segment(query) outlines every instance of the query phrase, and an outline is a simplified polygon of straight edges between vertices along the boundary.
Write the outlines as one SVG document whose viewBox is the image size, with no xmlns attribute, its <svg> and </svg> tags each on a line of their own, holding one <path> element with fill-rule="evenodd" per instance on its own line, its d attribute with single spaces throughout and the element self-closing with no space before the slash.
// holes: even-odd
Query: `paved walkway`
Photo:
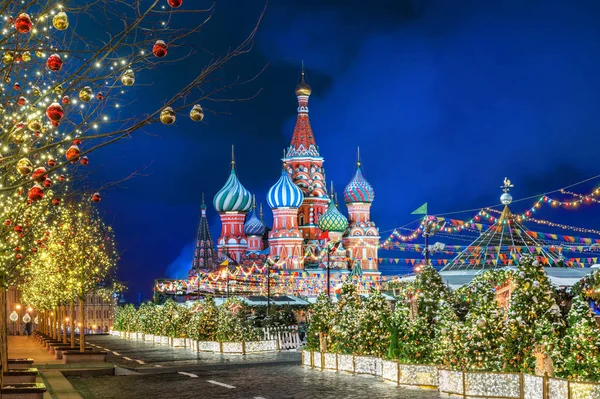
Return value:
<svg viewBox="0 0 600 399">
<path fill-rule="evenodd" d="M 34 360 L 33 367 L 38 368 L 40 374 L 37 378 L 37 382 L 44 382 L 48 390 L 44 395 L 44 399 L 82 399 L 82 397 L 65 376 L 60 371 L 61 368 L 72 368 L 73 365 L 64 365 L 61 360 L 57 360 L 32 337 L 20 336 L 8 336 L 8 352 L 9 358 L 31 358 Z"/>
</svg>

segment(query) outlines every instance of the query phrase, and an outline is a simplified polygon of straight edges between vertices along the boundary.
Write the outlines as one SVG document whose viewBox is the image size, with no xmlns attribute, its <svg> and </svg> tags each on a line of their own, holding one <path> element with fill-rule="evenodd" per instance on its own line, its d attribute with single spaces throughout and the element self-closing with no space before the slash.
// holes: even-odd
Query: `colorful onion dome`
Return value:
<svg viewBox="0 0 600 399">
<path fill-rule="evenodd" d="M 272 209 L 279 208 L 299 208 L 305 198 L 300 188 L 295 184 L 293 182 L 286 171 L 284 166 L 284 169 L 280 178 L 269 190 L 267 194 L 267 202 Z"/>
<path fill-rule="evenodd" d="M 330 203 L 326 212 L 320 217 L 318 221 L 318 225 L 319 229 L 323 231 L 338 232 L 344 232 L 348 225 L 348 220 L 337 208 L 333 199 L 332 199 Z"/>
<path fill-rule="evenodd" d="M 232 162 L 231 172 L 229 177 L 225 184 L 214 198 L 213 202 L 215 209 L 219 212 L 248 212 L 252 207 L 253 202 L 252 200 L 252 196 L 248 190 L 241 184 L 237 177 L 234 165 L 234 162 Z"/>
<path fill-rule="evenodd" d="M 372 187 L 364 177 L 361 170 L 360 163 L 358 161 L 356 172 L 353 178 L 350 182 L 346 187 L 344 191 L 344 199 L 345 203 L 371 203 L 374 199 L 374 191 Z"/>
<path fill-rule="evenodd" d="M 257 217 L 256 210 L 256 205 L 254 201 L 252 212 L 249 217 L 246 221 L 244 227 L 244 231 L 247 236 L 254 235 L 261 236 L 264 234 L 266 227 L 262 220 Z"/>
<path fill-rule="evenodd" d="M 296 87 L 295 92 L 297 96 L 310 96 L 312 90 L 311 88 L 306 81 L 305 78 L 304 68 L 303 68 L 300 81 Z"/>
</svg>

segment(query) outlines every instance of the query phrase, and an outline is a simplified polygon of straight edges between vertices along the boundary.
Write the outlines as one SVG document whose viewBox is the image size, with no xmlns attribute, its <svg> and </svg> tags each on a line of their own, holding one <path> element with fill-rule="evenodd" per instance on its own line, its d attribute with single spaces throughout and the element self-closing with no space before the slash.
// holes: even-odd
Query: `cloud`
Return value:
<svg viewBox="0 0 600 399">
<path fill-rule="evenodd" d="M 180 253 L 177 258 L 170 263 L 167 267 L 165 273 L 166 277 L 175 279 L 186 278 L 189 276 L 189 271 L 190 271 L 194 255 L 195 246 L 195 242 L 190 242 L 182 248 Z"/>
</svg>

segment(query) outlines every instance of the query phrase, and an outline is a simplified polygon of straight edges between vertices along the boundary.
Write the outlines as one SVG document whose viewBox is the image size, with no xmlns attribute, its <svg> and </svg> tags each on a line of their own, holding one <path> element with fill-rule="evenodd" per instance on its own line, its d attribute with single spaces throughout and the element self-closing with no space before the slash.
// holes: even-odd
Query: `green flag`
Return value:
<svg viewBox="0 0 600 399">
<path fill-rule="evenodd" d="M 427 203 L 424 203 L 424 204 L 410 214 L 421 215 L 427 215 Z"/>
</svg>

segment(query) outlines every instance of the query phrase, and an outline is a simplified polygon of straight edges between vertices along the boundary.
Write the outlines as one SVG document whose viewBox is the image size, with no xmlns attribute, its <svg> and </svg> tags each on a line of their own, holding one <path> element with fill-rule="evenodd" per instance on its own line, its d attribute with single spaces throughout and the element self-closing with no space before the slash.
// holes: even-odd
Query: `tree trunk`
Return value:
<svg viewBox="0 0 600 399">
<path fill-rule="evenodd" d="M 60 329 L 61 321 L 61 313 L 60 306 L 57 306 L 56 309 L 56 319 L 55 317 L 56 322 L 57 338 L 55 338 L 59 341 L 61 341 L 61 327 Z"/>
<path fill-rule="evenodd" d="M 0 344 L 1 344 L 0 351 L 1 364 L 2 370 L 8 370 L 8 354 L 7 331 L 8 327 L 6 305 L 7 305 L 6 298 L 6 289 L 2 288 L 0 291 L 0 321 L 1 319 Z M 0 385 L 2 382 L 1 377 L 3 373 L 0 373 Z"/>
<path fill-rule="evenodd" d="M 327 351 L 327 338 L 326 334 L 322 333 L 319 333 L 320 343 L 320 352 L 322 353 L 326 353 Z"/>
<path fill-rule="evenodd" d="M 63 333 L 63 344 L 66 344 L 67 342 L 67 326 L 66 319 L 67 315 L 66 306 L 62 305 L 64 306 L 61 306 L 61 311 L 62 315 L 61 320 L 62 321 L 64 326 Z"/>
<path fill-rule="evenodd" d="M 81 298 L 79 299 L 80 303 L 80 311 L 81 315 L 80 320 L 81 325 L 80 330 L 80 352 L 85 352 L 85 339 L 84 332 L 85 326 L 85 314 L 84 309 L 85 303 L 84 299 Z"/>
<path fill-rule="evenodd" d="M 74 322 L 75 318 L 74 313 L 74 301 L 70 301 L 70 318 L 71 338 L 71 348 L 75 348 L 75 326 Z"/>
</svg>

